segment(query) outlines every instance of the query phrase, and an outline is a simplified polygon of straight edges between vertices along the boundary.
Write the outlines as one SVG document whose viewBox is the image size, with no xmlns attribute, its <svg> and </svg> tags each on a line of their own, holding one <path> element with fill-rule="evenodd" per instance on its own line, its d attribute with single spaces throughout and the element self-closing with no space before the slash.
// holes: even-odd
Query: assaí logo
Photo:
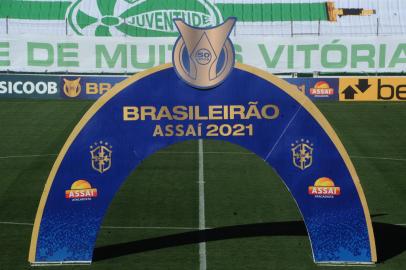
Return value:
<svg viewBox="0 0 406 270">
<path fill-rule="evenodd" d="M 91 185 L 88 181 L 80 179 L 74 182 L 69 189 L 65 191 L 65 198 L 72 201 L 85 201 L 92 200 L 92 198 L 96 198 L 98 195 L 97 189 L 92 187 Z"/>
<path fill-rule="evenodd" d="M 78 0 L 71 5 L 68 14 L 68 20 L 71 27 L 78 35 L 87 35 L 92 34 L 96 36 L 129 35 L 127 36 L 177 36 L 177 29 L 172 20 L 176 18 L 182 19 L 186 23 L 194 27 L 210 27 L 223 23 L 222 15 L 215 5 L 209 0 L 110 0 L 100 1 L 88 0 Z"/>
<path fill-rule="evenodd" d="M 334 95 L 334 89 L 325 81 L 319 81 L 313 86 L 315 87 L 310 88 L 310 95 L 317 97 L 328 97 Z"/>
<path fill-rule="evenodd" d="M 333 198 L 341 195 L 341 189 L 340 187 L 335 185 L 334 181 L 330 178 L 326 177 L 321 177 L 315 181 L 314 185 L 308 187 L 308 194 L 315 197 L 316 198 Z"/>
</svg>

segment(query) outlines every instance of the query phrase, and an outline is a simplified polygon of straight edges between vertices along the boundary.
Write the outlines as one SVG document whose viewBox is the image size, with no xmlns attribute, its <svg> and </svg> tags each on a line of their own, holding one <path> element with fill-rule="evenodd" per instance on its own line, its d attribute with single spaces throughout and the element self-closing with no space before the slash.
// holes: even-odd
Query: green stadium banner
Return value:
<svg viewBox="0 0 406 270">
<path fill-rule="evenodd" d="M 175 37 L 123 38 L 118 37 L 50 36 L 16 35 L 0 36 L 0 71 L 30 72 L 97 73 L 132 73 L 142 71 L 170 61 Z M 295 37 L 285 37 L 255 36 L 248 38 L 241 36 L 232 36 L 235 49 L 237 62 L 252 65 L 274 73 L 289 73 L 338 72 L 343 73 L 404 72 L 406 60 L 406 49 L 405 36 L 388 36 L 383 39 L 379 36 L 357 37 L 311 37 L 307 36 Z"/>
<path fill-rule="evenodd" d="M 0 4 L 0 18 L 16 20 L 49 21 L 51 27 L 54 20 L 67 20 L 71 29 L 78 35 L 89 35 L 90 31 L 94 36 L 111 36 L 119 33 L 131 36 L 155 37 L 168 36 L 176 36 L 177 32 L 172 20 L 176 18 L 181 18 L 191 25 L 198 27 L 207 27 L 216 25 L 222 22 L 224 18 L 232 16 L 237 17 L 239 21 L 255 23 L 259 22 L 290 21 L 335 21 L 342 16 L 366 16 L 375 14 L 375 10 L 371 10 L 359 8 L 336 8 L 334 2 L 326 1 L 303 3 L 294 2 L 266 3 L 262 1 L 249 1 L 234 3 L 232 1 L 219 3 L 209 0 L 97 0 L 48 1 L 44 0 L 2 0 Z"/>
</svg>

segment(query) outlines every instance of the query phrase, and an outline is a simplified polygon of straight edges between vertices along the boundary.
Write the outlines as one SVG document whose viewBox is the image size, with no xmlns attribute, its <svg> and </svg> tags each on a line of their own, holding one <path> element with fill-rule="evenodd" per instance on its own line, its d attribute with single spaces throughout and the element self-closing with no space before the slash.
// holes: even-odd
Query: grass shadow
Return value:
<svg viewBox="0 0 406 270">
<path fill-rule="evenodd" d="M 307 232 L 303 221 L 289 221 L 287 222 L 282 222 L 262 223 L 232 226 L 223 227 L 198 231 L 193 231 L 147 239 L 98 247 L 94 251 L 93 261 L 99 261 L 122 256 L 132 254 L 150 251 L 159 249 L 203 242 L 240 238 L 263 236 L 306 236 Z M 375 234 L 378 257 L 379 262 L 383 262 L 400 254 L 406 250 L 406 227 L 386 223 L 374 222 L 373 225 Z"/>
</svg>

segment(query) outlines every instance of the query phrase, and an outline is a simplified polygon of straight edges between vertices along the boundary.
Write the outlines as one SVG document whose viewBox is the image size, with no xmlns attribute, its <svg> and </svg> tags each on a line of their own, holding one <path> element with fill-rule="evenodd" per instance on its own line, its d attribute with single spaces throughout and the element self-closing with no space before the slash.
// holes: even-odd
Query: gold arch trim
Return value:
<svg viewBox="0 0 406 270">
<path fill-rule="evenodd" d="M 304 95 L 297 90 L 294 86 L 279 78 L 267 72 L 251 66 L 239 63 L 235 63 L 235 68 L 242 70 L 255 75 L 275 85 L 297 101 L 302 107 L 306 109 L 321 126 L 331 139 L 338 150 L 346 165 L 354 182 L 356 188 L 363 208 L 367 224 L 371 253 L 372 262 L 377 262 L 377 257 L 375 239 L 373 232 L 372 223 L 365 195 L 361 186 L 360 181 L 353 164 L 344 146 L 327 120 L 314 104 Z M 32 233 L 29 255 L 29 262 L 35 263 L 35 259 L 37 247 L 38 236 L 41 222 L 46 202 L 54 179 L 63 159 L 71 145 L 83 128 L 96 113 L 112 98 L 130 85 L 143 78 L 160 71 L 173 67 L 172 63 L 167 63 L 136 74 L 114 86 L 113 89 L 105 94 L 95 102 L 82 118 L 71 133 L 58 155 L 49 175 L 42 194 L 36 216 Z"/>
</svg>

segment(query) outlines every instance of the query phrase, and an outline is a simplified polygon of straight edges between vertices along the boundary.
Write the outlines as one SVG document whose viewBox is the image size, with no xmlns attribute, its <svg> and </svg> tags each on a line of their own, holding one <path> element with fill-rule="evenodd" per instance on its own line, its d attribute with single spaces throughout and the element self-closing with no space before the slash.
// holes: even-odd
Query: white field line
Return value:
<svg viewBox="0 0 406 270">
<path fill-rule="evenodd" d="M 199 230 L 199 228 L 193 227 L 177 227 L 159 226 L 101 226 L 102 229 L 147 229 L 166 230 Z M 4 221 L 0 221 L 0 225 L 9 225 L 24 226 L 28 226 L 32 227 L 34 223 L 14 222 Z"/>
<path fill-rule="evenodd" d="M 354 159 L 370 159 L 379 160 L 400 161 L 406 161 L 406 158 L 383 157 L 371 156 L 365 156 L 351 155 L 350 157 Z M 208 152 L 204 152 L 204 154 L 233 155 L 256 155 L 253 153 L 249 152 L 227 151 L 206 151 Z M 42 157 L 54 156 L 56 156 L 59 154 L 40 154 L 36 155 L 16 155 L 4 156 L 0 156 L 0 159 L 27 158 Z M 155 154 L 162 155 L 173 155 L 182 154 L 191 155 L 198 154 L 198 152 L 190 151 L 172 151 L 174 152 L 166 151 L 160 151 L 162 152 L 158 152 Z"/>
<path fill-rule="evenodd" d="M 201 228 L 189 227 L 168 227 L 162 226 L 164 227 L 158 226 L 101 226 L 102 229 L 143 229 L 170 230 L 198 230 Z M 0 225 L 10 225 L 23 226 L 27 226 L 32 227 L 34 223 L 14 222 L 4 221 L 0 221 Z M 402 226 L 406 226 L 406 222 L 401 224 L 395 224 L 393 225 Z M 206 227 L 205 229 L 211 229 L 210 227 Z"/>
<path fill-rule="evenodd" d="M 101 226 L 102 229 L 147 229 L 166 230 L 198 230 L 198 228 L 192 227 L 179 227 L 153 226 L 149 227 L 151 226 Z"/>
<path fill-rule="evenodd" d="M 371 159 L 382 160 L 401 161 L 406 161 L 406 158 L 402 158 L 384 157 L 368 156 L 364 156 L 352 155 L 351 158 L 358 159 Z M 223 152 L 219 151 L 206 151 L 208 152 L 204 152 L 204 154 L 210 154 L 229 155 L 255 155 L 254 153 L 250 152 L 236 152 L 232 151 L 226 152 L 228 151 Z M 157 152 L 157 154 L 183 154 L 198 154 L 195 152 L 191 152 L 187 151 L 183 152 L 171 152 L 167 151 L 169 152 Z"/>
<path fill-rule="evenodd" d="M 4 222 L 0 222 L 0 224 L 5 225 L 10 225 L 25 226 L 33 226 L 33 223 L 26 223 L 20 222 L 16 222 L 2 221 Z"/>
<path fill-rule="evenodd" d="M 401 161 L 406 161 L 406 158 L 400 158 L 386 157 L 366 156 L 351 155 L 350 157 L 356 159 L 371 159 L 382 160 Z M 219 151 L 206 151 L 208 152 L 204 152 L 204 154 L 210 154 L 229 155 L 255 155 L 254 153 L 250 152 L 236 152 L 232 151 L 226 152 L 228 151 L 223 152 Z M 167 151 L 169 152 L 157 152 L 157 154 L 198 154 L 195 152 L 191 152 L 187 151 L 183 152 L 171 152 Z"/>
<path fill-rule="evenodd" d="M 219 154 L 219 155 L 223 154 L 228 155 L 226 154 L 235 155 L 255 155 L 255 154 L 251 152 L 246 152 L 228 151 L 207 151 L 203 153 L 206 154 Z M 162 155 L 169 154 L 198 154 L 198 152 L 188 151 L 182 151 L 178 152 L 174 151 L 163 151 L 155 153 L 158 154 L 164 154 Z"/>
<path fill-rule="evenodd" d="M 5 159 L 22 158 L 27 158 L 40 157 L 57 156 L 57 154 L 33 154 L 31 155 L 16 155 L 4 156 L 0 156 L 0 159 Z"/>
<path fill-rule="evenodd" d="M 199 228 L 200 230 L 204 230 L 206 229 L 205 218 L 205 206 L 204 175 L 204 157 L 203 140 L 199 138 L 198 142 L 199 154 L 199 182 L 198 180 L 199 188 Z M 207 268 L 206 249 L 206 243 L 204 242 L 200 242 L 199 245 L 199 257 L 200 265 L 199 269 L 202 270 L 206 270 Z"/>
<path fill-rule="evenodd" d="M 381 160 L 398 161 L 406 161 L 406 159 L 404 158 L 398 158 L 386 157 L 382 157 L 366 156 L 359 156 L 353 155 L 355 156 L 350 156 L 351 158 L 358 159 L 370 159 Z"/>
</svg>

